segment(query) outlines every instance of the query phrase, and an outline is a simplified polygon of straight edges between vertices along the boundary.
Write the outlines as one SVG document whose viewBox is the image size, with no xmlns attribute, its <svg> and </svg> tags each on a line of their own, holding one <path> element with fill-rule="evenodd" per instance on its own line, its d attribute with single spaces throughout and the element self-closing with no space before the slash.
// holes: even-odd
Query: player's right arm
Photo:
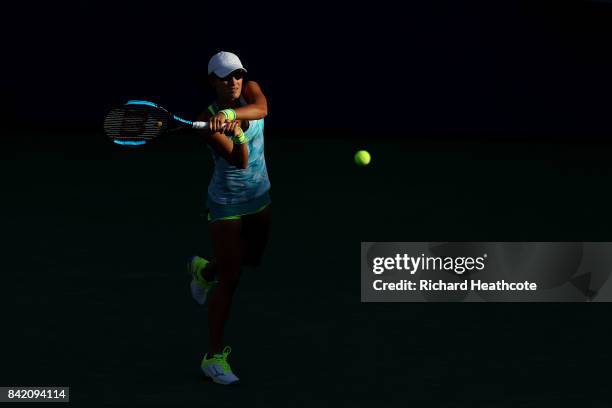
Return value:
<svg viewBox="0 0 612 408">
<path fill-rule="evenodd" d="M 239 120 L 227 124 L 223 132 L 206 130 L 200 131 L 203 135 L 206 142 L 222 157 L 230 164 L 241 169 L 246 169 L 248 165 L 248 151 L 247 144 L 234 144 L 230 136 L 239 135 L 241 129 Z M 203 112 L 198 117 L 197 121 L 209 121 L 211 116 L 209 112 Z"/>
</svg>

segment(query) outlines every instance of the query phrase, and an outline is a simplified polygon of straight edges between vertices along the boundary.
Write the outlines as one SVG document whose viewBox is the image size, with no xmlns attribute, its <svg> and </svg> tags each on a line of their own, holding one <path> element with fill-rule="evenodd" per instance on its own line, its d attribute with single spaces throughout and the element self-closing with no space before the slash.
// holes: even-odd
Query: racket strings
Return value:
<svg viewBox="0 0 612 408">
<path fill-rule="evenodd" d="M 141 140 L 148 141 L 160 135 L 168 127 L 168 117 L 167 113 L 158 109 L 142 106 L 126 106 L 114 109 L 105 117 L 104 128 L 106 133 L 112 140 Z"/>
</svg>

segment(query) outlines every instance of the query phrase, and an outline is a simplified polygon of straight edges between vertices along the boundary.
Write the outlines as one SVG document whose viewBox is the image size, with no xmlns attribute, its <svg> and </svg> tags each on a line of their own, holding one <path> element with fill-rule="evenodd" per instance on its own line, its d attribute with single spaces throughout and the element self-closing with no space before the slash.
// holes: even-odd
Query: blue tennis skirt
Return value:
<svg viewBox="0 0 612 408">
<path fill-rule="evenodd" d="M 228 219 L 237 219 L 241 216 L 256 213 L 260 211 L 271 203 L 271 198 L 269 192 L 267 192 L 260 196 L 246 202 L 234 204 L 220 204 L 214 201 L 209 197 L 207 197 L 206 204 L 208 212 L 208 220 L 212 222 L 217 220 Z"/>
</svg>

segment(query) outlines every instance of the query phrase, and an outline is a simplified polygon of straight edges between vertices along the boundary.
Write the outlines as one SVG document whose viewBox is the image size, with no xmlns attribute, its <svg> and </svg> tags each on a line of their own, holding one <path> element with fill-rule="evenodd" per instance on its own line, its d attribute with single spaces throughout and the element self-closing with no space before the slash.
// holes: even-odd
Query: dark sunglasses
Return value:
<svg viewBox="0 0 612 408">
<path fill-rule="evenodd" d="M 234 78 L 237 80 L 243 79 L 244 77 L 244 71 L 240 70 L 235 70 L 237 71 L 234 71 L 228 75 L 222 78 L 218 78 L 222 81 L 228 81 L 232 78 Z"/>
</svg>

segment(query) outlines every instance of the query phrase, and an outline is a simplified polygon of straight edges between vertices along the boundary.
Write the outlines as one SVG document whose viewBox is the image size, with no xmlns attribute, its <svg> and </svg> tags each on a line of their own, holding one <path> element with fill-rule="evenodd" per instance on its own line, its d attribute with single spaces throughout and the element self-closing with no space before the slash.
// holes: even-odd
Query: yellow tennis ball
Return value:
<svg viewBox="0 0 612 408">
<path fill-rule="evenodd" d="M 163 126 L 163 122 L 161 121 L 157 121 L 156 124 L 157 127 L 160 128 Z"/>
<path fill-rule="evenodd" d="M 369 152 L 368 152 L 364 150 L 360 150 L 355 154 L 354 159 L 356 164 L 360 166 L 365 166 L 369 164 L 371 160 L 371 156 L 370 156 Z"/>
</svg>

